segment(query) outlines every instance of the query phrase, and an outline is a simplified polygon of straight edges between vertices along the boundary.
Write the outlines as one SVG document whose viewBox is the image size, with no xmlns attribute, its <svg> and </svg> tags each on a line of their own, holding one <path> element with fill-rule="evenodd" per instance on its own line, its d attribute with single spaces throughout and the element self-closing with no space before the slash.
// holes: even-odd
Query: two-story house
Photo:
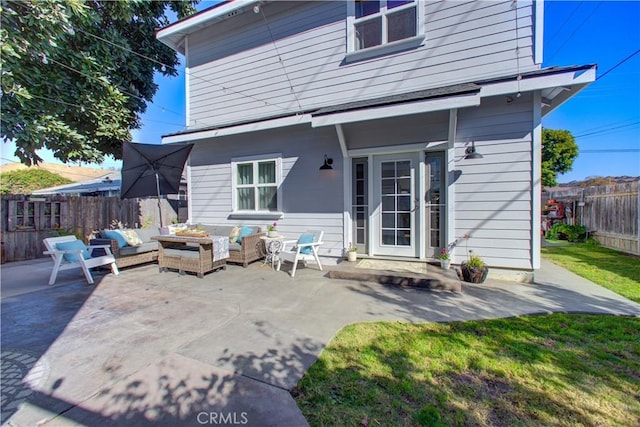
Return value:
<svg viewBox="0 0 640 427">
<path fill-rule="evenodd" d="M 539 267 L 540 226 L 541 118 L 595 80 L 595 65 L 542 69 L 543 37 L 543 1 L 353 1 L 235 1 L 223 3 L 157 31 L 157 38 L 186 57 L 187 129 L 163 138 L 163 143 L 195 142 L 188 168 L 190 221 L 204 224 L 245 223 L 264 226 L 277 220 L 281 233 L 294 237 L 308 229 L 323 229 L 326 238 L 320 255 L 340 257 L 351 242 L 363 253 L 372 256 L 427 260 L 436 257 L 443 247 L 454 248 L 454 262 L 463 262 L 469 249 L 482 256 L 490 267 L 530 270 Z"/>
</svg>

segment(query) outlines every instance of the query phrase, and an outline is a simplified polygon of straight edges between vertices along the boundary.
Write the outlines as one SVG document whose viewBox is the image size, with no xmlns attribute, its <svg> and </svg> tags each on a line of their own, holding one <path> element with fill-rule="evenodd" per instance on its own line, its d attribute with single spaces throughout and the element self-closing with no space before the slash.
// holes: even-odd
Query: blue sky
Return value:
<svg viewBox="0 0 640 427">
<path fill-rule="evenodd" d="M 571 130 L 580 148 L 580 156 L 575 160 L 572 172 L 559 176 L 559 183 L 593 176 L 640 175 L 640 53 L 613 69 L 621 61 L 640 49 L 640 1 L 605 2 L 587 1 L 545 1 L 544 54 L 543 67 L 573 65 L 598 64 L 598 77 L 610 70 L 608 74 L 601 78 L 543 119 L 543 125 L 548 128 Z M 185 122 L 184 81 L 184 69 L 176 78 L 157 77 L 156 82 L 160 87 L 154 100 L 143 117 L 143 128 L 133 132 L 134 141 L 145 143 L 160 143 L 162 135 L 182 130 Z M 2 158 L 10 158 L 13 150 L 4 144 Z M 103 166 L 120 168 L 120 163 L 109 159 Z M 214 2 L 206 1 L 199 4 L 198 9 L 211 6 Z M 54 161 L 50 155 L 41 154 L 48 161 Z"/>
</svg>

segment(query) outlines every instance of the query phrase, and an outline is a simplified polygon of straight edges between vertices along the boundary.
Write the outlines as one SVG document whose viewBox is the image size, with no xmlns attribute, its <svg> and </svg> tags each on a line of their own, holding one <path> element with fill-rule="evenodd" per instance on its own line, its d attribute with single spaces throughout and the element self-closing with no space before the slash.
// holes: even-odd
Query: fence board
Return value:
<svg viewBox="0 0 640 427">
<path fill-rule="evenodd" d="M 61 213 L 60 224 L 61 228 L 84 237 L 85 243 L 93 231 L 110 227 L 113 221 L 119 221 L 127 227 L 156 227 L 160 226 L 158 211 L 157 199 L 128 199 L 122 200 L 116 197 L 72 196 L 47 196 L 38 198 L 41 204 L 37 209 L 43 214 L 45 202 L 61 202 Z M 33 259 L 43 257 L 42 253 L 45 249 L 42 243 L 43 239 L 61 233 L 62 229 L 42 229 L 42 218 L 37 218 L 38 229 L 16 229 L 11 218 L 17 202 L 30 200 L 28 195 L 2 195 L 0 201 L 1 223 L 2 259 L 8 262 Z M 161 205 L 164 225 L 168 224 L 178 218 L 178 207 L 175 200 L 161 199 Z"/>
<path fill-rule="evenodd" d="M 640 179 L 632 182 L 605 186 L 588 187 L 583 189 L 573 189 L 562 191 L 546 192 L 544 198 L 568 202 L 583 202 L 585 206 L 580 206 L 581 203 L 576 203 L 576 221 L 587 228 L 600 243 L 608 247 L 640 255 L 640 241 L 639 237 L 640 219 L 639 215 L 640 203 L 639 189 Z"/>
</svg>

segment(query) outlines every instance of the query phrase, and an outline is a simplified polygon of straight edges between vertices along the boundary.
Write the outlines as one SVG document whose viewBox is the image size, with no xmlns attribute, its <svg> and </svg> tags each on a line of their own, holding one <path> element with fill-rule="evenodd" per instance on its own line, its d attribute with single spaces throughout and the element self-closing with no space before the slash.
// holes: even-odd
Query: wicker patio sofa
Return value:
<svg viewBox="0 0 640 427">
<path fill-rule="evenodd" d="M 161 234 L 159 228 L 142 228 L 134 230 L 142 242 L 142 244 L 138 246 L 122 245 L 121 241 L 107 237 L 108 232 L 112 232 L 115 230 L 100 230 L 97 234 L 96 238 L 90 240 L 90 245 L 110 245 L 112 253 L 116 260 L 116 265 L 120 268 L 152 262 L 156 262 L 158 258 L 158 242 L 150 238 Z"/>
<path fill-rule="evenodd" d="M 261 259 L 265 257 L 264 241 L 259 238 L 265 234 L 259 226 L 247 226 L 252 229 L 252 233 L 243 237 L 240 243 L 235 242 L 231 242 L 229 246 L 229 257 L 226 262 L 240 264 L 246 267 L 251 263 Z M 204 229 L 212 235 L 217 236 L 229 236 L 235 225 L 208 225 L 200 224 L 197 226 Z"/>
</svg>

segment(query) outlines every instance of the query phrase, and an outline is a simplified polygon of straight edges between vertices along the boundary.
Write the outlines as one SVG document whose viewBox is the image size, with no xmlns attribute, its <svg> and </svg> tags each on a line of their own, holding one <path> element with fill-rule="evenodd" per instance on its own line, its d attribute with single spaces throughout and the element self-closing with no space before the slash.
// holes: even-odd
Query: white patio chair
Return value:
<svg viewBox="0 0 640 427">
<path fill-rule="evenodd" d="M 88 283 L 93 285 L 94 281 L 89 269 L 96 267 L 110 264 L 112 273 L 115 275 L 119 274 L 116 264 L 109 245 L 103 245 L 85 246 L 90 256 L 94 250 L 99 248 L 104 249 L 105 255 L 85 259 L 83 255 L 84 249 L 84 243 L 80 241 L 73 235 L 69 235 L 42 239 L 47 250 L 43 254 L 50 255 L 54 262 L 54 266 L 49 281 L 49 285 L 54 285 L 59 271 L 75 268 L 81 268 Z M 80 242 L 77 248 L 60 250 L 57 244 L 62 243 L 74 245 L 74 242 Z"/>
<path fill-rule="evenodd" d="M 318 256 L 318 251 L 319 247 L 322 243 L 323 231 L 308 231 L 302 234 L 298 240 L 289 240 L 283 242 L 283 247 L 278 256 L 277 267 L 277 271 L 280 271 L 282 261 L 293 262 L 291 277 L 295 276 L 298 262 L 302 260 L 306 268 L 308 261 L 314 261 L 322 272 L 322 265 Z"/>
</svg>

